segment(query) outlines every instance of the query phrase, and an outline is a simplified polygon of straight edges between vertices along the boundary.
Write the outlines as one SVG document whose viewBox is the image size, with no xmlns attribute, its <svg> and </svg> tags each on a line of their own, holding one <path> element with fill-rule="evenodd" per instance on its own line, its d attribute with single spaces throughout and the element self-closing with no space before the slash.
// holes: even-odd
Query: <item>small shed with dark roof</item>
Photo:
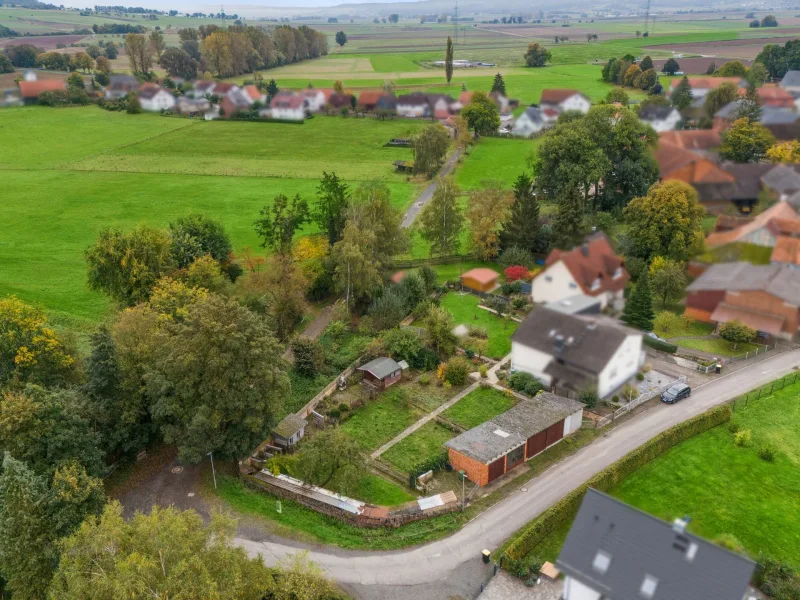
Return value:
<svg viewBox="0 0 800 600">
<path fill-rule="evenodd" d="M 477 292 L 488 292 L 496 287 L 499 276 L 497 272 L 489 268 L 475 268 L 468 271 L 462 275 L 461 280 L 463 286 Z"/>
<path fill-rule="evenodd" d="M 303 438 L 305 426 L 307 425 L 307 421 L 303 418 L 295 414 L 290 414 L 277 424 L 272 433 L 276 445 L 285 448 L 293 446 Z"/>
<path fill-rule="evenodd" d="M 389 387 L 401 379 L 403 370 L 409 366 L 403 361 L 398 362 L 388 357 L 379 357 L 358 368 L 358 371 L 362 372 L 365 380 L 381 391 Z"/>
</svg>

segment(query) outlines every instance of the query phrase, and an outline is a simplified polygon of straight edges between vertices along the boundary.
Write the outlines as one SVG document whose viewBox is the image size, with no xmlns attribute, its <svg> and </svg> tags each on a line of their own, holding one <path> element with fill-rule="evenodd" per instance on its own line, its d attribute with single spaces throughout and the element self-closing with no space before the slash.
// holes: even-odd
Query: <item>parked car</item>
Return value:
<svg viewBox="0 0 800 600">
<path fill-rule="evenodd" d="M 661 394 L 661 401 L 665 403 L 675 403 L 684 398 L 691 396 L 691 389 L 689 385 L 681 382 L 682 383 L 676 383 L 671 386 Z"/>
</svg>

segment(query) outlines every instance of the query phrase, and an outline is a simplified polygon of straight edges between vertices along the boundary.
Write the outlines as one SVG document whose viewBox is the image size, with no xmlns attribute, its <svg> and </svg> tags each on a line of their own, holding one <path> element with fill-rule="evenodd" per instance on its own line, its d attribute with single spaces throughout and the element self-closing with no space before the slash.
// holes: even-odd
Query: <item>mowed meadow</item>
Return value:
<svg viewBox="0 0 800 600">
<path fill-rule="evenodd" d="M 220 220 L 231 235 L 237 253 L 246 247 L 260 251 L 252 225 L 262 207 L 269 205 L 277 194 L 301 195 L 312 202 L 322 171 L 335 172 L 352 186 L 374 178 L 387 182 L 395 205 L 403 210 L 414 200 L 420 186 L 393 172 L 392 161 L 411 158 L 410 149 L 383 147 L 391 137 L 407 137 L 426 123 L 317 117 L 302 124 L 191 121 L 145 114 L 135 115 L 107 112 L 95 107 L 57 109 L 28 107 L 0 111 L 0 170 L 3 182 L 0 206 L 0 295 L 14 294 L 45 309 L 55 325 L 77 332 L 90 332 L 109 310 L 107 298 L 87 288 L 83 253 L 104 226 L 128 230 L 141 223 L 164 227 L 174 218 L 198 211 Z M 307 224 L 301 234 L 316 233 L 316 226 Z"/>
</svg>

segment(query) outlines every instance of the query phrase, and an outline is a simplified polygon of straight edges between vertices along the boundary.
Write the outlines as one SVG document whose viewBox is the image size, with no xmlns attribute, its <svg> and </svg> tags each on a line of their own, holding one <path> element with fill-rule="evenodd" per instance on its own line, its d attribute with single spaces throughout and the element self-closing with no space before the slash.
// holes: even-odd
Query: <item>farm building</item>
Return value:
<svg viewBox="0 0 800 600">
<path fill-rule="evenodd" d="M 480 486 L 484 486 L 578 430 L 582 425 L 583 403 L 544 392 L 532 398 L 525 399 L 508 411 L 446 442 L 450 462 L 454 469 L 464 471 L 469 479 Z"/>
<path fill-rule="evenodd" d="M 290 414 L 281 421 L 277 425 L 272 432 L 275 444 L 280 447 L 287 448 L 292 447 L 304 437 L 304 430 L 307 424 L 306 420 L 299 416 L 294 414 Z"/>
<path fill-rule="evenodd" d="M 40 95 L 46 92 L 66 91 L 66 85 L 64 81 L 59 79 L 48 79 L 50 80 L 26 81 L 20 81 L 18 84 L 20 94 L 25 104 L 36 104 Z"/>
<path fill-rule="evenodd" d="M 464 287 L 477 292 L 488 292 L 496 287 L 499 275 L 496 271 L 488 268 L 475 268 L 468 271 L 461 276 L 461 281 Z"/>
<path fill-rule="evenodd" d="M 388 357 L 379 357 L 358 368 L 364 375 L 364 380 L 370 383 L 376 388 L 381 391 L 386 389 L 401 379 L 403 370 L 409 366 L 404 361 L 398 362 Z"/>
</svg>

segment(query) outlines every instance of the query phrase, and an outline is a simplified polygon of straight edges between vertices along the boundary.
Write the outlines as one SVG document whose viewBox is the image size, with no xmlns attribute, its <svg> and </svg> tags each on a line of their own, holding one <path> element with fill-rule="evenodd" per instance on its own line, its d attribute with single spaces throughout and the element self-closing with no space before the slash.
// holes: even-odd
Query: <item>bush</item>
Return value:
<svg viewBox="0 0 800 600">
<path fill-rule="evenodd" d="M 468 336 L 483 339 L 488 339 L 488 332 L 485 328 L 477 326 L 469 326 L 468 331 Z"/>
<path fill-rule="evenodd" d="M 343 402 L 338 405 L 338 410 L 342 413 L 349 411 L 350 409 L 349 405 Z"/>
<path fill-rule="evenodd" d="M 423 347 L 422 341 L 416 331 L 410 328 L 394 328 L 387 332 L 383 337 L 383 345 L 387 353 L 396 360 L 404 360 L 410 363 L 413 362 L 416 356 Z"/>
<path fill-rule="evenodd" d="M 752 439 L 752 434 L 750 430 L 738 430 L 734 435 L 734 441 L 735 445 L 739 447 L 743 447 L 747 446 L 751 443 Z"/>
<path fill-rule="evenodd" d="M 532 267 L 535 263 L 533 256 L 529 251 L 517 245 L 513 245 L 503 251 L 498 260 L 498 263 L 503 267 L 509 267 L 513 265 L 521 265 L 528 268 Z"/>
<path fill-rule="evenodd" d="M 428 458 L 418 463 L 413 467 L 409 473 L 409 486 L 414 490 L 416 486 L 416 477 L 429 471 L 436 471 L 445 468 L 448 462 L 448 456 L 447 452 L 441 452 L 440 454 Z"/>
<path fill-rule="evenodd" d="M 541 568 L 541 564 L 536 557 L 530 556 L 526 556 L 519 559 L 508 558 L 504 557 L 502 564 L 503 569 L 515 576 L 524 580 L 537 576 Z"/>
<path fill-rule="evenodd" d="M 586 491 L 590 487 L 606 492 L 618 485 L 627 477 L 675 445 L 692 437 L 730 420 L 731 408 L 728 404 L 718 406 L 695 417 L 666 430 L 631 452 L 593 477 L 587 482 L 570 493 L 529 523 L 509 545 L 503 558 L 518 559 L 529 555 L 534 548 L 545 538 L 575 515 Z"/>
<path fill-rule="evenodd" d="M 502 295 L 506 296 L 510 296 L 516 294 L 520 294 L 522 290 L 522 281 L 512 281 L 514 282 L 502 284 L 500 287 L 500 291 Z"/>
<path fill-rule="evenodd" d="M 536 395 L 543 387 L 540 381 L 531 374 L 526 372 L 519 371 L 512 374 L 509 378 L 509 385 L 513 390 L 531 397 Z"/>
<path fill-rule="evenodd" d="M 338 420 L 340 418 L 341 414 L 340 410 L 337 408 L 333 408 L 328 410 L 327 414 L 330 418 L 334 420 Z"/>
<path fill-rule="evenodd" d="M 460 386 L 466 384 L 470 371 L 472 370 L 471 365 L 465 358 L 457 356 L 447 361 L 444 365 L 443 376 L 441 380 L 454 386 Z"/>
<path fill-rule="evenodd" d="M 529 303 L 528 298 L 523 295 L 515 295 L 511 301 L 511 305 L 514 310 L 523 310 Z"/>
<path fill-rule="evenodd" d="M 369 316 L 372 317 L 374 328 L 378 331 L 389 329 L 398 325 L 407 314 L 407 308 L 406 299 L 398 287 L 390 287 L 384 289 L 383 295 L 372 302 L 368 311 Z"/>
<path fill-rule="evenodd" d="M 529 277 L 530 273 L 527 267 L 519 265 L 514 265 L 506 268 L 504 271 L 505 278 L 507 282 L 514 282 L 520 280 L 525 280 Z"/>
<path fill-rule="evenodd" d="M 775 453 L 774 449 L 768 446 L 761 446 L 759 449 L 758 454 L 761 459 L 768 462 L 773 462 L 775 458 Z"/>
<path fill-rule="evenodd" d="M 678 348 L 676 345 L 654 339 L 646 335 L 643 338 L 643 342 L 647 345 L 657 350 L 671 354 L 675 354 Z"/>
<path fill-rule="evenodd" d="M 776 600 L 797 600 L 800 596 L 800 580 L 795 569 L 788 564 L 769 557 L 759 557 L 759 567 L 756 574 L 756 583 L 763 593 Z"/>
<path fill-rule="evenodd" d="M 588 408 L 594 408 L 599 400 L 596 390 L 592 388 L 581 391 L 579 395 L 578 400 L 582 403 Z"/>
<path fill-rule="evenodd" d="M 717 545 L 732 552 L 745 555 L 745 548 L 737 538 L 730 534 L 721 534 L 714 538 L 713 542 Z"/>
<path fill-rule="evenodd" d="M 297 372 L 305 376 L 312 377 L 317 374 L 322 367 L 324 362 L 324 350 L 320 344 L 315 340 L 301 335 L 292 342 L 292 350 L 295 358 L 294 367 Z"/>
<path fill-rule="evenodd" d="M 419 270 L 420 275 L 425 285 L 426 290 L 429 292 L 433 291 L 437 285 L 437 273 L 431 266 L 427 265 L 423 265 Z"/>
<path fill-rule="evenodd" d="M 619 403 L 619 397 L 618 395 L 614 395 L 611 400 L 613 404 L 614 403 Z"/>
<path fill-rule="evenodd" d="M 126 110 L 127 114 L 138 114 L 142 112 L 141 105 L 139 99 L 135 97 L 128 98 Z"/>
<path fill-rule="evenodd" d="M 421 385 L 425 386 L 429 385 L 430 381 L 430 375 L 426 373 L 423 373 L 418 379 L 418 383 Z"/>
<path fill-rule="evenodd" d="M 485 379 L 488 378 L 488 369 L 487 365 L 483 364 L 482 363 L 479 367 L 479 371 L 481 378 Z"/>
<path fill-rule="evenodd" d="M 638 381 L 642 381 L 646 378 L 645 377 L 644 373 L 640 372 L 639 371 L 636 375 L 636 378 Z"/>
<path fill-rule="evenodd" d="M 741 429 L 739 425 L 735 422 L 731 422 L 728 426 L 728 430 L 733 434 L 736 434 Z"/>
<path fill-rule="evenodd" d="M 436 369 L 440 361 L 438 355 L 430 349 L 426 347 L 422 347 L 418 353 L 412 359 L 409 363 L 414 369 L 425 370 L 431 370 Z"/>
</svg>

